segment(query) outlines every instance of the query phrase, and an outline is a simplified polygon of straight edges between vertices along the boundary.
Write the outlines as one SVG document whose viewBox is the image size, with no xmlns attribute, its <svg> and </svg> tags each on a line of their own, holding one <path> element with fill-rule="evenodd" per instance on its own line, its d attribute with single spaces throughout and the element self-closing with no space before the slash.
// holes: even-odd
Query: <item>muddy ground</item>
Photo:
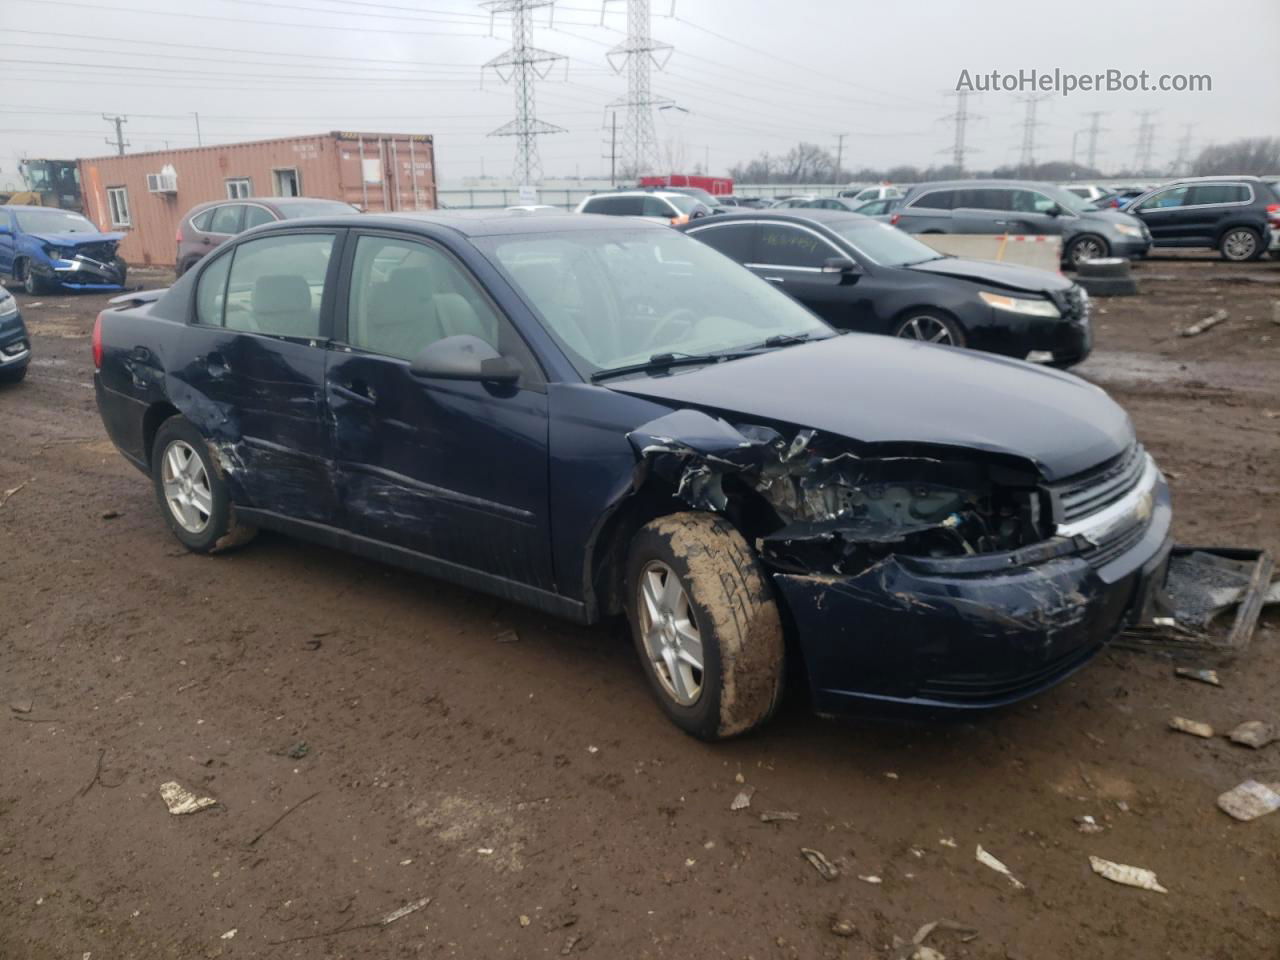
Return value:
<svg viewBox="0 0 1280 960">
<path fill-rule="evenodd" d="M 581 629 L 488 597 L 269 534 L 234 556 L 188 556 L 163 526 L 146 479 L 111 450 L 94 409 L 88 334 L 102 296 L 20 297 L 34 337 L 36 360 L 25 385 L 0 390 L 0 491 L 20 486 L 0 512 L 0 958 L 23 958 L 602 957 L 879 958 L 926 922 L 946 918 L 976 928 L 977 939 L 938 929 L 928 941 L 949 958 L 1276 958 L 1280 953 L 1280 814 L 1242 825 L 1215 809 L 1215 797 L 1247 777 L 1280 782 L 1280 743 L 1259 752 L 1169 731 L 1173 713 L 1228 728 L 1245 719 L 1280 720 L 1280 616 L 1269 614 L 1245 658 L 1222 669 L 1222 689 L 1176 679 L 1168 661 L 1111 650 L 1063 686 L 1013 710 L 958 719 L 812 718 L 794 696 L 764 733 L 713 747 L 680 735 L 654 706 L 621 628 Z M 1209 258 L 1159 258 L 1139 265 L 1143 296 L 1103 302 L 1096 357 L 1080 370 L 1123 402 L 1171 480 L 1181 541 L 1280 547 L 1280 310 L 1280 261 L 1231 266 Z M 1167 895 L 1116 886 L 1090 872 L 1089 854 L 1156 870 Z M 157 790 L 172 779 L 217 799 L 215 808 L 171 817 Z M 1197 339 L 1176 332 L 1222 305 L 1231 319 Z M 843 873 L 828 883 L 800 855 L 801 846 L 821 850 Z M 979 844 L 1007 865 L 1024 890 L 974 860 Z M 756 790 L 749 811 L 730 812 L 739 777 Z M 429 904 L 388 925 L 378 918 L 425 897 Z M 1072 818 L 1090 813 L 1107 829 L 1082 835 Z M 765 810 L 796 811 L 796 822 L 761 823 Z"/>
</svg>

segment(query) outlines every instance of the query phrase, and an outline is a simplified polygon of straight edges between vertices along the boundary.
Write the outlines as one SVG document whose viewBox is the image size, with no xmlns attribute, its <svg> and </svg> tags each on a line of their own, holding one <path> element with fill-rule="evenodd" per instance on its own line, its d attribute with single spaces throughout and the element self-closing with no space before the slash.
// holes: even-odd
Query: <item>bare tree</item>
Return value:
<svg viewBox="0 0 1280 960">
<path fill-rule="evenodd" d="M 1221 174 L 1244 175 L 1265 175 L 1280 172 L 1280 138 L 1274 137 L 1243 138 L 1226 144 L 1206 147 L 1199 155 L 1193 166 L 1195 175 L 1216 175 Z"/>
</svg>

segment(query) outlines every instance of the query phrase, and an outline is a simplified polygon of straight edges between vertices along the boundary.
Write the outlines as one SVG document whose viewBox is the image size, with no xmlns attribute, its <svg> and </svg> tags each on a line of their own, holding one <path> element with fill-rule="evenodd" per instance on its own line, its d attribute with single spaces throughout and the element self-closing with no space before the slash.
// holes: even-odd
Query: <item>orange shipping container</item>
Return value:
<svg viewBox="0 0 1280 960">
<path fill-rule="evenodd" d="M 428 210 L 438 206 L 432 136 L 337 131 L 325 134 L 79 160 L 86 215 L 103 230 L 126 232 L 119 254 L 132 265 L 174 265 L 177 233 L 180 217 L 197 204 L 213 200 L 244 197 L 303 196 L 343 200 L 367 211 Z"/>
</svg>

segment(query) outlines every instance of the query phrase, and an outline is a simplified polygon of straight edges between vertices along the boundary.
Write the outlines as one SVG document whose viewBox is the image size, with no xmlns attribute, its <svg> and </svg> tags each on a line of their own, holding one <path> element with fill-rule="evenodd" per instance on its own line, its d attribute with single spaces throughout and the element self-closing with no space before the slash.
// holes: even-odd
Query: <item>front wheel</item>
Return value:
<svg viewBox="0 0 1280 960">
<path fill-rule="evenodd" d="M 639 529 L 632 541 L 628 565 L 628 613 L 633 637 L 651 687 L 665 713 L 682 730 L 704 740 L 724 739 L 752 730 L 767 721 L 777 707 L 783 689 L 784 641 L 778 608 L 757 559 L 736 529 L 723 518 L 703 513 L 685 512 L 660 518 Z"/>
<path fill-rule="evenodd" d="M 1233 262 L 1243 262 L 1258 258 L 1264 252 L 1261 238 L 1254 230 L 1247 228 L 1235 228 L 1226 232 L 1222 237 L 1219 244 L 1220 253 L 1223 259 Z"/>
<path fill-rule="evenodd" d="M 126 286 L 128 267 L 127 263 L 121 257 L 115 257 L 112 262 L 113 267 L 117 270 L 119 277 L 119 283 L 121 287 Z"/>
<path fill-rule="evenodd" d="M 153 483 L 158 502 L 172 532 L 190 551 L 202 553 L 231 548 L 251 540 L 257 529 L 238 522 L 220 469 L 213 459 L 204 438 L 190 422 L 180 416 L 174 416 L 164 422 L 157 432 L 152 451 L 152 466 Z"/>
<path fill-rule="evenodd" d="M 26 293 L 31 296 L 43 295 L 49 293 L 51 288 L 48 282 L 36 274 L 29 264 L 24 261 L 21 268 L 23 288 Z"/>
<path fill-rule="evenodd" d="M 892 334 L 896 337 L 959 347 L 965 346 L 966 342 L 964 332 L 954 320 L 936 311 L 930 310 L 914 310 L 909 312 L 898 322 Z"/>
<path fill-rule="evenodd" d="M 1073 239 L 1067 246 L 1064 257 L 1069 266 L 1078 269 L 1081 263 L 1088 260 L 1096 260 L 1108 257 L 1109 253 L 1109 244 L 1101 237 L 1090 234 L 1084 234 Z"/>
</svg>

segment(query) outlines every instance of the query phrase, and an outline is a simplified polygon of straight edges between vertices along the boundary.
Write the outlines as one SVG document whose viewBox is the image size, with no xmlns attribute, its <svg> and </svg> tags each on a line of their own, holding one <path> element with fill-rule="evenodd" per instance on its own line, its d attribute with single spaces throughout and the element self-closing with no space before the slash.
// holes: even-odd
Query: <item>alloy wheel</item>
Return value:
<svg viewBox="0 0 1280 960">
<path fill-rule="evenodd" d="M 700 698 L 703 682 L 703 644 L 693 608 L 677 574 L 665 563 L 655 560 L 645 566 L 639 579 L 638 611 L 645 652 L 664 691 L 680 706 L 691 706 Z"/>
<path fill-rule="evenodd" d="M 898 332 L 898 337 L 940 344 L 955 345 L 955 341 L 949 326 L 940 319 L 929 315 L 923 315 L 911 318 L 901 325 Z"/>
<path fill-rule="evenodd" d="M 1257 238 L 1250 230 L 1238 230 L 1230 232 L 1223 240 L 1223 252 L 1229 260 L 1247 260 L 1253 256 L 1257 248 Z"/>
<path fill-rule="evenodd" d="M 1082 261 L 1099 259 L 1106 255 L 1101 242 L 1091 238 L 1085 238 L 1076 242 L 1072 254 L 1073 265 L 1078 266 Z"/>
<path fill-rule="evenodd" d="M 212 512 L 212 492 L 204 463 L 191 446 L 183 440 L 175 440 L 164 450 L 162 468 L 162 485 L 166 502 L 171 513 L 178 524 L 189 533 L 200 534 L 208 525 Z"/>
</svg>

